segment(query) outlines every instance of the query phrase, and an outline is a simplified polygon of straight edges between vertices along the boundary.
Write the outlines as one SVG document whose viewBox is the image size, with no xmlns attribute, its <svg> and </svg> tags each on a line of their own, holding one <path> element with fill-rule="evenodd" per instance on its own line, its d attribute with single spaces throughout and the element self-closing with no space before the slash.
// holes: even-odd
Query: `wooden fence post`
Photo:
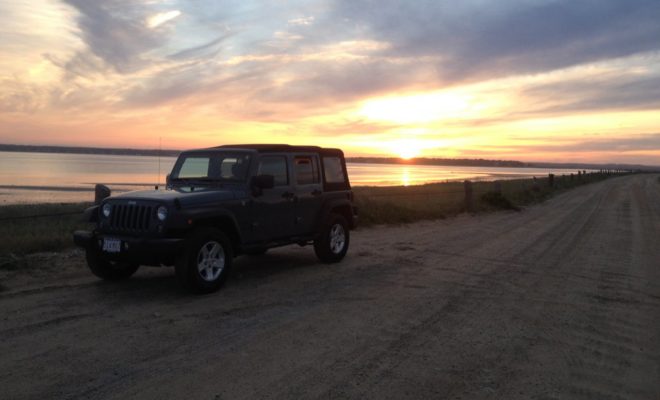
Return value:
<svg viewBox="0 0 660 400">
<path fill-rule="evenodd" d="M 554 179 L 555 175 L 551 173 L 548 176 L 548 185 L 550 188 L 554 187 Z"/>
<path fill-rule="evenodd" d="M 94 203 L 98 205 L 99 204 L 106 198 L 110 196 L 111 194 L 111 190 L 107 186 L 100 184 L 96 184 L 95 187 L 95 196 Z"/>
<path fill-rule="evenodd" d="M 472 212 L 473 210 L 473 193 L 472 182 L 468 180 L 464 180 L 465 198 L 465 208 L 467 212 Z"/>
</svg>

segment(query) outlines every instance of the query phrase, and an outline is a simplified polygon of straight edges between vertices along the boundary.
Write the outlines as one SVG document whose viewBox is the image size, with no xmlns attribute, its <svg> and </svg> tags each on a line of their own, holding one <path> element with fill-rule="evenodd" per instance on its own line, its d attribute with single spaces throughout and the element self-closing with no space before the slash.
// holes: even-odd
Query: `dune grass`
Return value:
<svg viewBox="0 0 660 400">
<path fill-rule="evenodd" d="M 19 255 L 48 251 L 55 251 L 72 246 L 72 232 L 77 229 L 82 229 L 90 225 L 82 221 L 82 211 L 91 204 L 87 203 L 76 203 L 74 204 L 41 204 L 19 205 L 8 205 L 0 207 L 0 267 L 5 264 L 11 264 L 9 261 Z M 32 218 L 22 218 L 28 216 L 41 216 L 44 215 L 52 215 L 52 216 Z"/>
<path fill-rule="evenodd" d="M 522 207 L 541 202 L 554 195 L 575 187 L 603 180 L 615 175 L 595 174 L 555 176 L 553 187 L 549 185 L 548 178 L 510 180 L 494 182 L 472 182 L 473 200 L 469 211 L 465 199 L 465 190 L 463 182 L 436 183 L 418 186 L 401 187 L 354 187 L 356 203 L 360 211 L 360 225 L 388 224 L 407 223 L 425 219 L 440 219 L 467 211 L 476 213 L 498 210 L 518 210 Z"/>
<path fill-rule="evenodd" d="M 555 177 L 554 187 L 549 187 L 547 178 L 534 180 L 527 179 L 500 181 L 501 192 L 495 191 L 495 182 L 473 182 L 473 208 L 466 211 L 464 183 L 460 182 L 441 183 L 404 187 L 354 187 L 356 205 L 359 207 L 360 226 L 368 226 L 378 224 L 397 224 L 429 219 L 440 219 L 468 211 L 477 213 L 505 209 L 517 210 L 521 207 L 542 201 L 556 194 L 578 186 L 605 179 L 612 175 L 598 174 L 588 174 L 580 177 L 574 176 Z M 90 225 L 82 220 L 82 212 L 90 203 L 77 203 L 75 204 L 45 204 L 0 206 L 0 268 L 12 264 L 11 260 L 22 255 L 38 252 L 56 251 L 73 246 L 72 232 L 77 229 L 89 229 Z M 7 219 L 18 217 L 57 214 L 49 217 L 17 219 Z"/>
</svg>

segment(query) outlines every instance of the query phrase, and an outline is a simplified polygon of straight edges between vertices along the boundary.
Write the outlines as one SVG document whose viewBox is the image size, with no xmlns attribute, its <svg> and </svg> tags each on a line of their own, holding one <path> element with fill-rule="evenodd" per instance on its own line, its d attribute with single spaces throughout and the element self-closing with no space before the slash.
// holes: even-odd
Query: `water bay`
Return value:
<svg viewBox="0 0 660 400">
<path fill-rule="evenodd" d="M 162 184 L 176 159 L 171 157 L 82 154 L 9 152 L 0 152 L 0 204 L 91 201 L 93 197 L 93 185 L 102 182 L 118 192 L 149 188 L 158 183 Z M 429 183 L 470 179 L 486 181 L 545 176 L 549 173 L 566 174 L 576 171 L 557 169 L 452 166 L 348 163 L 349 176 L 353 186 L 398 186 L 419 185 Z"/>
</svg>

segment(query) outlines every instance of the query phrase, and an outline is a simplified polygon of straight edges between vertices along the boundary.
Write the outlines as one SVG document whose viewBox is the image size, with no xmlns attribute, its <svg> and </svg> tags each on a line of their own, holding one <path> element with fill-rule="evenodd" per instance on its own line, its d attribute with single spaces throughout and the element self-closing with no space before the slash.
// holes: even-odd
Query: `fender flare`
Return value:
<svg viewBox="0 0 660 400">
<path fill-rule="evenodd" d="M 325 203 L 321 210 L 316 227 L 317 232 L 325 221 L 325 217 L 331 213 L 333 209 L 343 208 L 349 211 L 341 214 L 346 218 L 348 223 L 352 229 L 355 225 L 353 211 L 354 207 L 350 200 L 346 199 L 335 199 L 329 201 Z"/>
<path fill-rule="evenodd" d="M 226 210 L 210 209 L 204 209 L 198 210 L 185 214 L 185 219 L 191 221 L 192 221 L 191 227 L 198 226 L 200 222 L 212 220 L 219 220 L 228 221 L 236 236 L 237 243 L 236 244 L 240 246 L 243 242 L 242 233 L 236 217 L 230 212 Z"/>
</svg>

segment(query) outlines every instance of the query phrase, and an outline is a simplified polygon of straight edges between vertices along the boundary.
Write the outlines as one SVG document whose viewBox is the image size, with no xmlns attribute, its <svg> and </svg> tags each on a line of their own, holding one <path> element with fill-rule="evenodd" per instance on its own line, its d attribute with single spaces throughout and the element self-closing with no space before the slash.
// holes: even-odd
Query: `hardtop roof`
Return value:
<svg viewBox="0 0 660 400">
<path fill-rule="evenodd" d="M 223 145 L 204 149 L 192 150 L 195 151 L 224 150 L 249 150 L 256 151 L 260 153 L 277 152 L 290 152 L 297 153 L 312 152 L 324 154 L 333 154 L 337 155 L 339 154 L 343 155 L 343 151 L 341 149 L 333 148 L 323 148 L 319 146 L 305 146 L 282 144 L 232 144 L 230 145 Z"/>
</svg>

